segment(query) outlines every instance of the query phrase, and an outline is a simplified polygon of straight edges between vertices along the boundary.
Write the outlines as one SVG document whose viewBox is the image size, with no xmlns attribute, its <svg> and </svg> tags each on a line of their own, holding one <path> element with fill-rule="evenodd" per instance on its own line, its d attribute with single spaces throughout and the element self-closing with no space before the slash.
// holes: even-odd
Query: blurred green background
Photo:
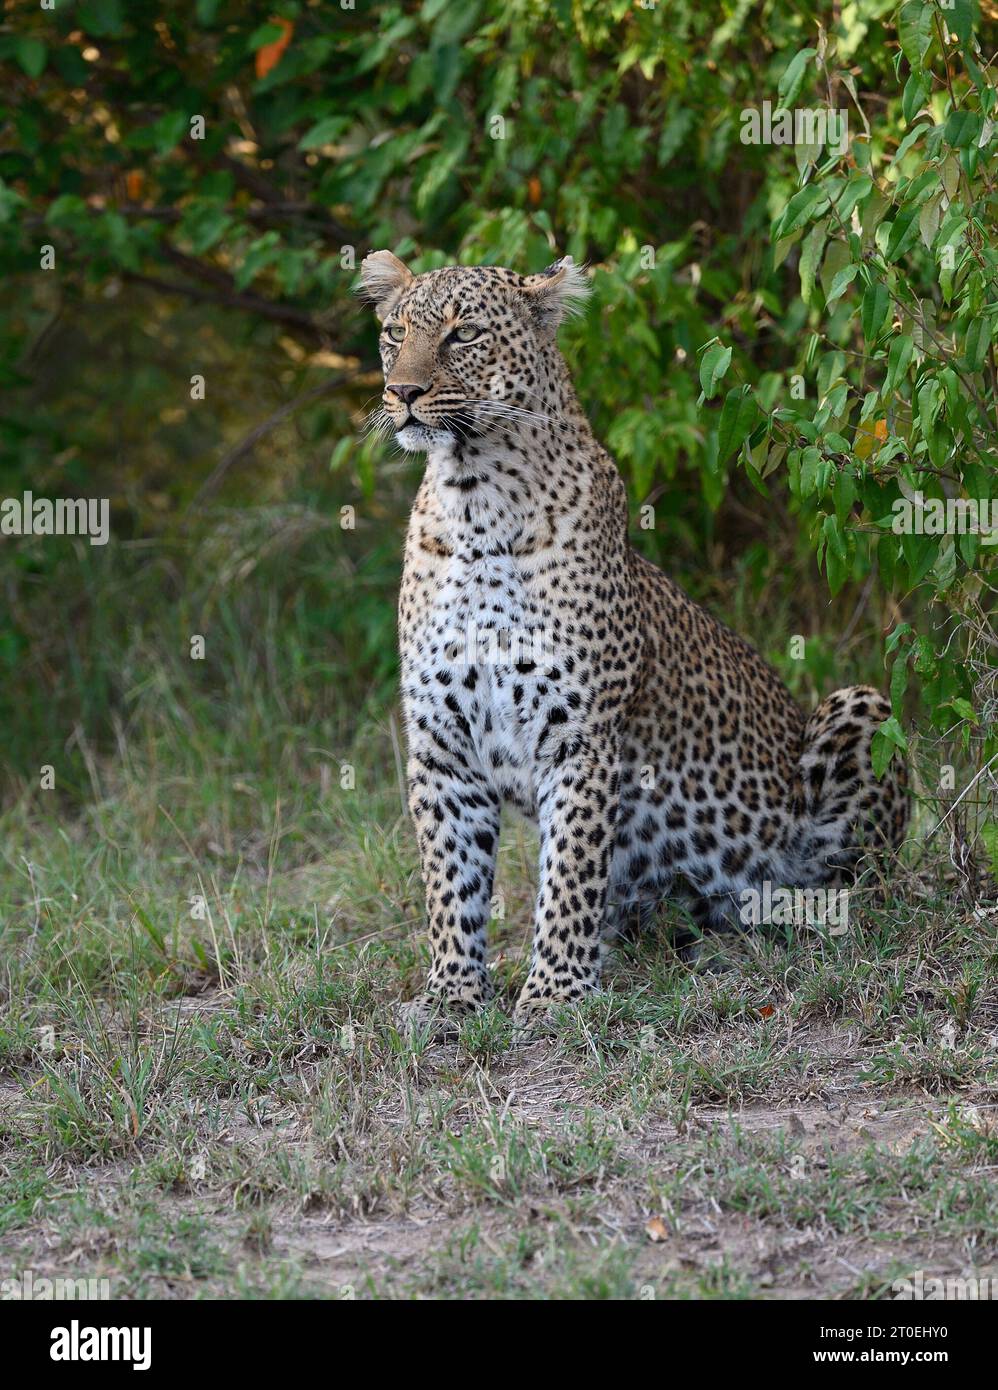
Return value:
<svg viewBox="0 0 998 1390">
<path fill-rule="evenodd" d="M 715 340 L 732 350 L 727 383 L 750 389 L 761 421 L 805 374 L 814 414 L 820 352 L 848 379 L 863 349 L 860 294 L 802 289 L 802 225 L 780 238 L 773 226 L 820 161 L 789 148 L 741 143 L 741 111 L 772 100 L 848 107 L 855 140 L 841 167 L 886 189 L 919 105 L 944 122 L 954 81 L 981 122 L 956 150 L 973 215 L 994 214 L 990 83 L 955 62 L 995 48 L 995 5 L 956 0 L 955 12 L 873 0 L 637 3 L 613 0 L 321 4 L 59 0 L 7 6 L 0 34 L 6 108 L 0 166 L 0 261 L 4 274 L 0 493 L 110 498 L 112 541 L 102 548 L 72 537 L 0 539 L 0 719 L 4 800 L 22 816 L 91 828 L 117 797 L 141 833 L 155 835 L 163 802 L 186 833 L 222 848 L 271 839 L 279 805 L 304 858 L 322 855 L 324 808 L 346 762 L 380 761 L 383 782 L 397 771 L 395 602 L 405 521 L 420 463 L 365 435 L 365 414 L 380 396 L 374 319 L 354 293 L 362 256 L 387 245 L 420 270 L 461 259 L 536 271 L 564 252 L 593 266 L 594 294 L 586 316 L 562 332 L 580 397 L 629 484 L 635 544 L 762 649 L 804 703 L 856 678 L 886 685 L 884 638 L 906 621 L 933 696 L 899 686 L 898 712 L 945 741 L 931 756 L 979 770 L 995 750 L 995 652 L 968 637 L 942 675 L 932 663 L 973 613 L 988 632 L 991 590 L 977 552 L 957 557 L 976 587 L 938 608 L 939 588 L 911 553 L 879 569 L 867 448 L 817 443 L 857 484 L 842 507 L 806 497 L 795 458 L 749 457 L 771 432 L 718 447 L 722 400 L 701 397 L 703 349 Z M 953 309 L 954 333 L 969 329 L 982 364 L 967 355 L 990 421 L 994 358 L 975 323 L 993 329 L 993 269 L 983 297 Z M 885 258 L 921 302 L 935 294 L 932 252 L 897 235 Z M 988 458 L 951 400 L 958 483 Z M 824 513 L 854 524 L 838 575 L 815 554 L 841 538 Z M 875 478 L 886 512 L 897 493 L 897 461 Z M 886 358 L 888 334 L 906 328 L 903 312 L 869 348 Z M 38 792 L 40 766 L 56 768 L 55 794 Z M 927 369 L 920 349 L 913 363 L 909 405 Z M 191 660 L 192 635 L 205 636 L 205 660 Z M 924 60 L 925 92 L 905 86 Z M 789 655 L 795 634 L 807 638 L 803 661 Z"/>
</svg>

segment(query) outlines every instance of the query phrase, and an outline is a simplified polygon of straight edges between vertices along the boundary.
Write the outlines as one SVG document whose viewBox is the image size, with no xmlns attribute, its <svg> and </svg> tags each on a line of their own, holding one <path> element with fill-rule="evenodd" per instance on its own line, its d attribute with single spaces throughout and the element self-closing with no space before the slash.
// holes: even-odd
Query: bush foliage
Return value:
<svg viewBox="0 0 998 1390">
<path fill-rule="evenodd" d="M 0 46 L 9 106 L 0 161 L 0 262 L 8 289 L 0 368 L 7 403 L 0 424 L 4 491 L 109 496 L 116 540 L 103 555 L 82 544 L 4 543 L 0 660 L 6 663 L 14 791 L 54 740 L 113 746 L 114 719 L 141 720 L 168 687 L 193 718 L 224 720 L 244 683 L 270 681 L 261 698 L 333 736 L 362 706 L 385 707 L 394 673 L 392 596 L 412 471 L 364 431 L 364 408 L 378 392 L 373 325 L 353 294 L 361 255 L 384 244 L 420 270 L 460 259 L 537 270 L 565 251 L 593 267 L 594 306 L 563 335 L 583 403 L 624 473 L 633 502 L 635 542 L 756 640 L 804 700 L 850 678 L 889 679 L 895 712 L 877 740 L 881 764 L 923 730 L 926 758 L 960 765 L 983 807 L 975 828 L 998 854 L 989 765 L 998 754 L 992 537 L 892 526 L 903 503 L 924 523 L 938 500 L 991 500 L 996 459 L 995 20 L 993 0 L 821 3 L 745 0 L 551 0 L 328 4 L 61 0 L 7 9 Z M 746 113 L 846 112 L 848 142 L 746 143 Z M 192 688 L 183 635 L 216 622 L 206 682 Z M 803 662 L 787 655 L 795 633 L 807 636 Z M 343 505 L 356 509 L 356 530 L 336 525 Z M 205 377 L 205 400 L 191 400 L 193 375 Z M 934 765 L 922 789 L 939 794 Z"/>
</svg>

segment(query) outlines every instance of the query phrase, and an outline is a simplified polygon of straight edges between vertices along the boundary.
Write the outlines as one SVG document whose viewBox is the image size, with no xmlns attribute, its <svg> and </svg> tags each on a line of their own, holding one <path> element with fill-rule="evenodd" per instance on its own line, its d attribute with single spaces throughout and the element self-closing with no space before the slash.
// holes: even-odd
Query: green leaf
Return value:
<svg viewBox="0 0 998 1390">
<path fill-rule="evenodd" d="M 191 203 L 185 211 L 180 224 L 180 232 L 188 239 L 192 253 L 200 256 L 217 244 L 229 229 L 233 222 L 223 201 L 216 199 L 203 199 Z"/>
<path fill-rule="evenodd" d="M 827 297 L 827 304 L 829 308 L 837 300 L 838 300 L 858 274 L 859 268 L 857 264 L 850 264 L 838 271 L 831 283 Z"/>
<path fill-rule="evenodd" d="M 836 478 L 833 490 L 833 499 L 836 513 L 840 526 L 844 527 L 847 519 L 852 511 L 858 495 L 855 480 L 851 472 L 843 470 Z M 849 445 L 844 441 L 845 447 L 841 452 L 848 452 Z"/>
<path fill-rule="evenodd" d="M 271 230 L 255 240 L 250 246 L 241 266 L 235 271 L 234 280 L 236 288 L 240 291 L 244 290 L 261 271 L 278 260 L 281 254 L 279 233 Z"/>
<path fill-rule="evenodd" d="M 328 466 L 331 473 L 339 470 L 349 458 L 356 444 L 355 438 L 348 434 L 338 441 L 331 454 Z"/>
<path fill-rule="evenodd" d="M 902 112 L 906 123 L 911 126 L 918 112 L 924 106 L 930 91 L 930 83 L 928 78 L 919 72 L 912 72 L 905 86 L 902 96 Z"/>
<path fill-rule="evenodd" d="M 757 418 L 758 410 L 753 398 L 746 387 L 736 387 L 729 391 L 723 403 L 718 431 L 718 466 L 723 466 L 734 452 L 741 445 L 751 432 Z"/>
<path fill-rule="evenodd" d="M 846 358 L 844 353 L 838 350 L 833 350 L 822 355 L 817 372 L 817 381 L 819 400 L 824 401 L 829 394 L 833 385 L 843 373 L 846 365 Z"/>
<path fill-rule="evenodd" d="M 938 555 L 932 567 L 937 593 L 944 594 L 951 588 L 956 576 L 956 549 L 953 536 L 946 536 L 941 541 Z"/>
<path fill-rule="evenodd" d="M 964 45 L 969 42 L 973 34 L 973 27 L 977 14 L 977 0 L 949 0 L 944 6 L 945 18 L 945 26 L 951 33 L 955 33 Z"/>
<path fill-rule="evenodd" d="M 944 126 L 943 137 L 946 143 L 955 148 L 968 148 L 977 144 L 981 134 L 983 124 L 981 116 L 975 112 L 962 109 L 951 113 Z"/>
<path fill-rule="evenodd" d="M 922 61 L 932 41 L 932 26 L 935 7 L 924 0 L 910 0 L 901 7 L 898 23 L 898 31 L 901 48 L 913 70 L 922 68 Z"/>
<path fill-rule="evenodd" d="M 878 780 L 882 778 L 892 760 L 898 751 L 905 752 L 908 747 L 907 739 L 897 718 L 893 715 L 883 722 L 875 732 L 871 744 L 871 760 L 874 773 Z"/>
<path fill-rule="evenodd" d="M 825 517 L 822 529 L 826 539 L 828 550 L 832 551 L 838 558 L 844 560 L 847 553 L 843 534 L 839 526 L 838 519 L 835 514 L 830 514 Z"/>
<path fill-rule="evenodd" d="M 800 190 L 790 199 L 774 227 L 774 239 L 781 240 L 786 238 L 827 209 L 829 200 L 827 196 L 818 185 L 810 184 Z"/>
<path fill-rule="evenodd" d="M 815 278 L 827 235 L 827 221 L 816 224 L 803 242 L 799 263 L 799 270 L 802 300 L 810 305 L 814 288 Z"/>
<path fill-rule="evenodd" d="M 797 98 L 810 60 L 816 53 L 815 48 L 806 48 L 801 50 L 791 59 L 779 81 L 778 88 L 779 108 L 789 109 Z"/>
<path fill-rule="evenodd" d="M 890 694 L 892 709 L 895 715 L 899 718 L 903 712 L 903 698 L 908 686 L 909 672 L 908 665 L 911 654 L 910 648 L 899 653 L 892 666 L 890 684 Z"/>
<path fill-rule="evenodd" d="M 940 178 L 948 199 L 952 202 L 956 197 L 959 187 L 961 169 L 958 157 L 949 153 L 940 166 Z"/>
<path fill-rule="evenodd" d="M 979 717 L 973 706 L 966 698 L 957 696 L 948 701 L 948 706 L 963 720 L 976 725 L 980 722 Z"/>
<path fill-rule="evenodd" d="M 122 0 L 85 0 L 78 7 L 76 14 L 80 26 L 88 33 L 98 37 L 120 37 L 124 27 L 124 9 Z"/>
<path fill-rule="evenodd" d="M 78 195 L 66 193 L 55 198 L 49 206 L 44 219 L 48 225 L 72 229 L 76 223 L 86 221 L 88 214 L 86 201 Z"/>
<path fill-rule="evenodd" d="M 37 79 L 45 69 L 47 57 L 47 47 L 41 40 L 31 37 L 23 37 L 18 40 L 15 49 L 15 55 L 19 64 L 24 72 L 33 79 Z"/>
<path fill-rule="evenodd" d="M 258 27 L 250 36 L 247 45 L 249 51 L 254 52 L 267 45 L 275 43 L 284 38 L 286 30 L 275 22 L 268 22 Z"/>
<path fill-rule="evenodd" d="M 431 161 L 425 175 L 416 192 L 415 201 L 416 210 L 421 215 L 426 215 L 434 198 L 454 172 L 464 157 L 468 144 L 468 133 L 464 129 L 456 128 L 449 136 L 443 148 Z"/>
<path fill-rule="evenodd" d="M 890 227 L 885 254 L 885 258 L 890 262 L 896 261 L 916 242 L 919 230 L 917 209 L 909 208 L 899 212 Z"/>
<path fill-rule="evenodd" d="M 875 240 L 877 231 L 883 220 L 885 214 L 891 203 L 878 188 L 873 188 L 864 203 L 861 219 L 861 244 L 864 251 L 868 250 Z"/>
<path fill-rule="evenodd" d="M 902 551 L 910 572 L 911 584 L 918 584 L 930 570 L 937 559 L 939 551 L 939 538 L 931 535 L 927 536 L 907 535 L 901 537 Z"/>
<path fill-rule="evenodd" d="M 830 294 L 832 285 L 840 271 L 846 266 L 852 263 L 850 249 L 846 242 L 839 240 L 833 240 L 828 245 L 825 255 L 820 275 L 821 285 L 826 298 Z"/>
<path fill-rule="evenodd" d="M 719 384 L 728 369 L 732 355 L 732 348 L 724 347 L 718 342 L 707 348 L 701 359 L 699 373 L 701 386 L 706 399 L 711 400 L 715 395 Z"/>
<path fill-rule="evenodd" d="M 890 294 L 884 282 L 876 281 L 869 285 L 864 293 L 861 312 L 863 336 L 866 343 L 871 344 L 875 342 L 885 322 L 890 305 Z"/>
<path fill-rule="evenodd" d="M 310 128 L 301 138 L 298 143 L 298 150 L 309 150 L 335 141 L 348 129 L 351 123 L 349 118 L 341 115 L 325 117 Z"/>
<path fill-rule="evenodd" d="M 937 379 L 932 376 L 923 381 L 917 392 L 917 402 L 919 419 L 923 436 L 928 438 L 932 430 L 942 404 L 943 394 L 941 385 Z"/>
<path fill-rule="evenodd" d="M 888 370 L 883 389 L 883 398 L 888 398 L 895 392 L 900 381 L 906 375 L 914 353 L 914 344 L 910 335 L 904 334 L 894 338 L 891 342 L 888 354 Z"/>
<path fill-rule="evenodd" d="M 873 182 L 870 176 L 864 172 L 851 177 L 846 184 L 835 205 L 838 216 L 843 223 L 847 223 L 853 211 L 870 193 L 873 188 Z"/>
<path fill-rule="evenodd" d="M 829 548 L 826 548 L 824 559 L 826 576 L 830 593 L 833 597 L 839 592 L 849 576 L 849 565 L 837 553 Z"/>
<path fill-rule="evenodd" d="M 821 451 L 814 446 L 810 446 L 802 452 L 800 463 L 799 482 L 799 493 L 802 499 L 808 498 L 818 490 L 818 471 L 822 461 Z"/>
<path fill-rule="evenodd" d="M 991 326 L 988 320 L 981 316 L 972 320 L 967 329 L 964 347 L 964 353 L 970 370 L 977 371 L 982 369 L 986 360 L 991 339 Z"/>
<path fill-rule="evenodd" d="M 919 213 L 919 231 L 925 248 L 931 249 L 938 231 L 942 214 L 942 191 L 924 202 Z"/>
<path fill-rule="evenodd" d="M 18 209 L 23 205 L 24 199 L 14 190 L 5 184 L 4 180 L 0 177 L 0 225 L 4 224 L 17 214 Z"/>
<path fill-rule="evenodd" d="M 896 580 L 896 573 L 898 558 L 898 547 L 896 538 L 890 535 L 885 535 L 879 539 L 877 546 L 877 563 L 879 572 L 883 582 L 889 590 L 894 587 Z"/>
<path fill-rule="evenodd" d="M 660 167 L 666 167 L 685 142 L 690 131 L 694 124 L 695 114 L 691 109 L 681 108 L 667 120 L 662 130 L 657 151 L 657 161 Z"/>
</svg>

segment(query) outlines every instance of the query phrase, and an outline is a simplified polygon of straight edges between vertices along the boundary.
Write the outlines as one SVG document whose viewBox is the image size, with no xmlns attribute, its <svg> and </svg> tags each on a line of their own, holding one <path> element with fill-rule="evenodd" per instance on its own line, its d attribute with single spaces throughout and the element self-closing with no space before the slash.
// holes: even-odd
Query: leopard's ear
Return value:
<svg viewBox="0 0 998 1390">
<path fill-rule="evenodd" d="M 523 283 L 539 325 L 552 336 L 560 323 L 573 314 L 581 313 L 591 288 L 585 267 L 576 265 L 571 256 L 565 256 L 537 274 L 525 277 Z"/>
<path fill-rule="evenodd" d="M 383 323 L 400 296 L 411 284 L 414 278 L 407 266 L 389 250 L 380 250 L 371 253 L 364 258 L 361 265 L 362 291 L 374 306 L 376 315 Z"/>
</svg>

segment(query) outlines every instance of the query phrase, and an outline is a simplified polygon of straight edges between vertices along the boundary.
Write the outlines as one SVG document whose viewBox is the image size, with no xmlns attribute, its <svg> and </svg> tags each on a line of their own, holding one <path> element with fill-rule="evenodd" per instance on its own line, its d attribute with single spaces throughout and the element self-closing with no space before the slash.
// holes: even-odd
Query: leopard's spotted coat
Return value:
<svg viewBox="0 0 998 1390">
<path fill-rule="evenodd" d="M 383 420 L 406 449 L 427 453 L 426 467 L 408 529 L 399 613 L 410 805 L 419 843 L 432 955 L 427 992 L 407 1010 L 410 1020 L 423 1018 L 443 998 L 457 1012 L 477 1008 L 491 996 L 485 946 L 502 804 L 509 803 L 539 823 L 541 842 L 532 963 L 517 1006 L 518 1019 L 598 989 L 605 926 L 677 894 L 707 921 L 725 915 L 749 887 L 828 885 L 853 872 L 864 845 L 898 845 L 908 817 L 903 767 L 895 763 L 881 782 L 872 774 L 869 740 L 889 706 L 877 690 L 859 685 L 834 692 L 807 718 L 773 671 L 747 643 L 723 626 L 629 547 L 625 488 L 613 462 L 591 433 L 554 340 L 558 322 L 586 292 L 586 281 L 569 259 L 529 278 L 499 267 L 447 268 L 415 276 L 389 252 L 366 258 L 362 276 L 382 322 Z"/>
</svg>

